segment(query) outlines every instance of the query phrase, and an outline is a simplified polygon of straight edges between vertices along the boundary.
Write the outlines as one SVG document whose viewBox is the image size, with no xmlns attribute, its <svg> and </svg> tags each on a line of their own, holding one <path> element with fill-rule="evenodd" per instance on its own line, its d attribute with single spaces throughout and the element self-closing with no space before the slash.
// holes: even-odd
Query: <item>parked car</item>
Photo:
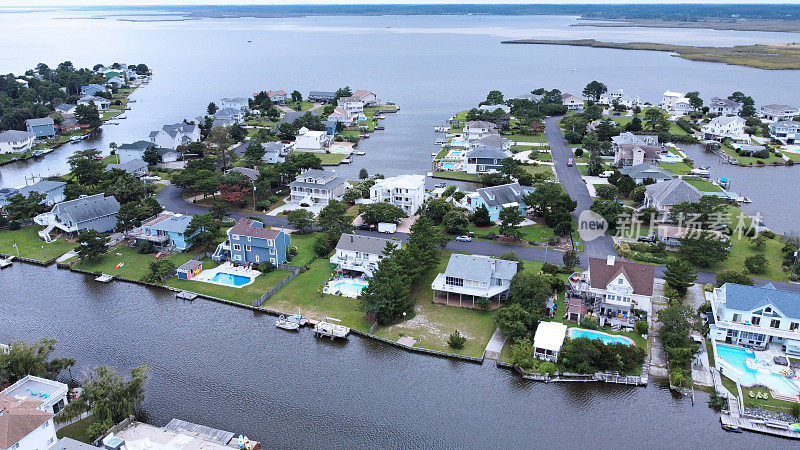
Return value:
<svg viewBox="0 0 800 450">
<path fill-rule="evenodd" d="M 613 175 L 614 171 L 604 171 L 598 176 L 601 178 L 608 178 Z"/>
<path fill-rule="evenodd" d="M 471 242 L 471 237 L 466 235 L 461 235 L 455 238 L 456 241 L 465 242 Z"/>
<path fill-rule="evenodd" d="M 363 223 L 359 225 L 356 228 L 360 230 L 371 231 L 375 230 L 375 225 L 366 223 Z"/>
<path fill-rule="evenodd" d="M 637 241 L 642 242 L 654 243 L 656 241 L 656 237 L 653 235 L 648 235 L 644 236 L 638 236 Z"/>
<path fill-rule="evenodd" d="M 573 158 L 569 158 L 567 162 L 567 166 L 570 167 L 572 167 L 574 165 L 574 161 Z"/>
</svg>

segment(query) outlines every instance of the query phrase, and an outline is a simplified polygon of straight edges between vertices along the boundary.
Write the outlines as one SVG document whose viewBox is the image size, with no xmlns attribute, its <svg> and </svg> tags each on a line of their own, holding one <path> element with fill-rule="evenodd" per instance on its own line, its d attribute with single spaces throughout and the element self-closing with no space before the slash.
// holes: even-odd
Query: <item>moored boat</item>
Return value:
<svg viewBox="0 0 800 450">
<path fill-rule="evenodd" d="M 299 320 L 295 320 L 294 316 L 287 317 L 281 314 L 275 323 L 276 327 L 286 330 L 293 331 L 297 331 L 300 326 Z"/>
</svg>

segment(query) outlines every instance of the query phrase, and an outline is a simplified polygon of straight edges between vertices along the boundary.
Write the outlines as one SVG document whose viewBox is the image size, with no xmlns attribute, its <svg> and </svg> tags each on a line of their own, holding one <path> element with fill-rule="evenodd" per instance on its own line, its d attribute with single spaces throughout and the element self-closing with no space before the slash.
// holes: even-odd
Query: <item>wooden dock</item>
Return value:
<svg viewBox="0 0 800 450">
<path fill-rule="evenodd" d="M 720 417 L 721 424 L 735 426 L 742 430 L 754 432 L 793 439 L 800 439 L 800 432 L 790 431 L 784 424 L 773 421 L 767 421 L 759 420 L 755 423 L 749 419 L 724 413 Z M 772 426 L 768 426 L 767 423 L 772 424 Z"/>
<path fill-rule="evenodd" d="M 164 428 L 164 429 L 178 433 L 185 434 L 222 445 L 227 445 L 234 437 L 234 433 L 216 429 L 210 427 L 189 422 L 177 419 L 172 419 Z"/>
<path fill-rule="evenodd" d="M 176 298 L 184 300 L 192 301 L 199 295 L 195 293 L 183 290 L 177 293 L 176 294 Z"/>
<path fill-rule="evenodd" d="M 105 274 L 103 274 L 95 278 L 95 281 L 106 283 L 110 282 L 114 277 L 111 275 Z"/>
</svg>

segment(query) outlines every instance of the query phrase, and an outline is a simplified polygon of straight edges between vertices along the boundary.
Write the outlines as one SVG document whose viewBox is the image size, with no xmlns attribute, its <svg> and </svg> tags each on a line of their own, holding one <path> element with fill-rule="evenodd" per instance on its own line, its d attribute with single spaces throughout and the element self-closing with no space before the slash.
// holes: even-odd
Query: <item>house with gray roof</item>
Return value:
<svg viewBox="0 0 800 450">
<path fill-rule="evenodd" d="M 499 303 L 507 299 L 511 280 L 517 272 L 517 262 L 481 255 L 451 254 L 445 273 L 438 274 L 431 286 L 433 293 L 433 302 L 453 305 L 475 307 L 478 300 L 485 298 Z"/>
<path fill-rule="evenodd" d="M 463 132 L 465 137 L 469 142 L 492 134 L 498 134 L 497 130 L 497 126 L 493 123 L 486 121 L 469 121 L 465 124 Z"/>
<path fill-rule="evenodd" d="M 34 134 L 37 139 L 48 139 L 56 135 L 56 129 L 54 121 L 51 117 L 43 117 L 45 118 L 27 119 L 25 122 L 27 131 Z"/>
<path fill-rule="evenodd" d="M 624 166 L 633 166 L 645 163 L 654 163 L 660 159 L 660 154 L 666 151 L 663 147 L 656 145 L 622 144 L 614 146 L 614 164 L 619 167 Z"/>
<path fill-rule="evenodd" d="M 774 122 L 769 124 L 770 137 L 785 144 L 790 145 L 800 142 L 800 122 L 794 121 L 780 121 L 778 122 Z"/>
<path fill-rule="evenodd" d="M 347 188 L 347 181 L 337 176 L 335 172 L 326 170 L 309 169 L 300 173 L 294 181 L 289 184 L 290 190 L 290 201 L 301 205 L 306 204 L 309 206 L 317 204 L 322 205 L 326 205 L 331 201 L 340 201 L 342 198 Z"/>
<path fill-rule="evenodd" d="M 723 116 L 732 115 L 738 115 L 741 110 L 743 105 L 741 103 L 725 98 L 713 97 L 708 101 L 707 105 L 709 108 L 709 112 Z"/>
<path fill-rule="evenodd" d="M 44 204 L 48 206 L 64 201 L 64 188 L 67 184 L 61 181 L 41 180 L 41 181 L 17 189 L 13 188 L 8 188 L 0 189 L 0 208 L 8 204 L 8 199 L 16 194 L 20 194 L 27 198 L 31 192 L 36 192 L 45 196 Z"/>
<path fill-rule="evenodd" d="M 345 271 L 352 272 L 360 276 L 371 277 L 377 268 L 379 262 L 386 257 L 385 253 L 401 248 L 401 243 L 398 241 L 376 237 L 351 234 L 342 234 L 336 246 L 336 253 L 330 257 L 330 263 L 340 270 Z"/>
<path fill-rule="evenodd" d="M 126 237 L 132 240 L 134 245 L 137 245 L 142 241 L 146 240 L 152 242 L 160 251 L 185 250 L 189 247 L 188 241 L 194 236 L 198 234 L 201 230 L 196 230 L 190 236 L 186 231 L 194 217 L 190 215 L 179 214 L 168 211 L 162 211 L 162 212 L 146 220 L 142 223 L 141 227 L 135 228 L 126 233 Z"/>
<path fill-rule="evenodd" d="M 241 97 L 236 97 L 232 98 L 221 98 L 220 103 L 221 108 L 232 108 L 237 109 L 243 111 L 248 109 L 248 99 Z"/>
<path fill-rule="evenodd" d="M 477 189 L 475 192 L 467 194 L 460 204 L 473 213 L 482 206 L 485 206 L 489 212 L 489 216 L 492 221 L 498 221 L 500 212 L 503 208 L 510 207 L 515 207 L 519 208 L 521 212 L 526 213 L 527 207 L 524 201 L 525 196 L 535 191 L 535 187 L 523 186 L 518 183 L 509 184 Z"/>
<path fill-rule="evenodd" d="M 478 146 L 493 147 L 498 148 L 502 151 L 509 151 L 511 148 L 511 140 L 502 137 L 498 134 L 490 134 L 488 135 L 477 139 L 470 144 L 474 147 Z"/>
<path fill-rule="evenodd" d="M 36 137 L 35 134 L 27 131 L 11 130 L 7 130 L 0 133 L 0 154 L 23 154 L 31 150 L 33 144 Z"/>
<path fill-rule="evenodd" d="M 626 144 L 645 145 L 651 145 L 655 146 L 659 145 L 659 140 L 657 135 L 645 135 L 635 134 L 631 132 L 624 132 L 619 135 L 611 138 L 613 147 L 614 146 Z"/>
<path fill-rule="evenodd" d="M 265 152 L 262 158 L 263 161 L 268 164 L 276 164 L 285 162 L 287 157 L 291 155 L 292 149 L 290 146 L 281 142 L 266 142 L 261 144 L 261 145 Z"/>
<path fill-rule="evenodd" d="M 800 115 L 800 109 L 792 106 L 779 104 L 768 104 L 760 107 L 759 112 L 759 117 L 767 121 L 788 121 L 793 120 L 796 116 Z"/>
<path fill-rule="evenodd" d="M 466 173 L 475 174 L 480 174 L 494 172 L 498 171 L 502 166 L 502 160 L 512 155 L 509 149 L 505 151 L 497 147 L 491 147 L 482 145 L 474 146 L 474 147 L 466 153 L 466 160 L 463 168 Z"/>
<path fill-rule="evenodd" d="M 236 108 L 227 107 L 219 110 L 214 114 L 214 120 L 221 120 L 230 123 L 231 125 L 235 123 L 244 123 L 244 113 L 242 109 Z"/>
<path fill-rule="evenodd" d="M 90 84 L 85 86 L 81 86 L 80 91 L 82 96 L 95 96 L 99 92 L 103 92 L 107 89 L 105 87 L 98 84 Z"/>
<path fill-rule="evenodd" d="M 310 102 L 327 103 L 332 102 L 336 96 L 336 92 L 328 91 L 310 91 L 310 92 L 307 98 Z"/>
<path fill-rule="evenodd" d="M 154 146 L 161 159 L 161 162 L 173 162 L 178 160 L 181 155 L 176 149 L 159 147 L 155 147 L 155 144 L 149 141 L 140 140 L 132 143 L 123 144 L 117 147 L 116 152 L 119 158 L 119 163 L 125 163 L 132 160 L 143 160 L 145 151 Z"/>
<path fill-rule="evenodd" d="M 659 167 L 651 164 L 643 163 L 633 166 L 627 166 L 620 168 L 620 173 L 631 177 L 637 184 L 641 184 L 645 180 L 649 178 L 653 180 L 657 183 L 663 181 L 670 180 L 674 177 L 670 169 Z"/>
<path fill-rule="evenodd" d="M 257 180 L 260 175 L 260 171 L 256 168 L 240 167 L 233 167 L 225 173 L 236 172 L 240 173 L 249 178 L 251 182 Z"/>
<path fill-rule="evenodd" d="M 772 343 L 786 346 L 786 352 L 795 355 L 800 355 L 800 293 L 778 290 L 772 283 L 759 287 L 727 283 L 721 287 L 715 288 L 711 297 L 712 315 L 710 326 L 710 336 L 720 342 L 728 341 L 738 345 L 765 347 Z"/>
<path fill-rule="evenodd" d="M 292 123 L 296 120 L 302 117 L 307 113 L 309 113 L 314 116 L 318 116 L 321 115 L 321 111 L 294 111 L 286 112 L 281 122 Z"/>
<path fill-rule="evenodd" d="M 78 100 L 77 105 L 89 106 L 93 103 L 98 110 L 105 110 L 109 109 L 111 105 L 111 101 L 103 97 L 93 96 L 83 96 Z"/>
<path fill-rule="evenodd" d="M 144 161 L 140 159 L 133 159 L 122 163 L 118 163 L 108 164 L 105 171 L 110 171 L 115 169 L 124 171 L 129 174 L 139 177 L 145 176 L 148 172 L 148 164 Z"/>
<path fill-rule="evenodd" d="M 61 103 L 53 109 L 58 112 L 65 118 L 74 116 L 75 110 L 77 106 L 72 104 Z"/>
<path fill-rule="evenodd" d="M 678 178 L 669 181 L 648 185 L 645 192 L 644 206 L 656 208 L 660 212 L 668 212 L 674 205 L 686 202 L 694 203 L 699 201 L 703 194 L 696 188 L 682 179 Z"/>
<path fill-rule="evenodd" d="M 101 193 L 55 204 L 51 211 L 34 217 L 34 223 L 46 227 L 39 232 L 40 237 L 47 242 L 52 242 L 53 238 L 50 234 L 54 231 L 69 236 L 75 236 L 83 230 L 94 230 L 100 233 L 112 231 L 115 227 L 117 221 L 116 217 L 120 206 L 118 201 L 112 196 L 107 197 Z"/>
<path fill-rule="evenodd" d="M 200 133 L 199 126 L 193 123 L 180 122 L 175 124 L 165 125 L 159 130 L 152 131 L 149 135 L 150 142 L 157 147 L 175 149 L 180 145 L 200 141 Z"/>
</svg>

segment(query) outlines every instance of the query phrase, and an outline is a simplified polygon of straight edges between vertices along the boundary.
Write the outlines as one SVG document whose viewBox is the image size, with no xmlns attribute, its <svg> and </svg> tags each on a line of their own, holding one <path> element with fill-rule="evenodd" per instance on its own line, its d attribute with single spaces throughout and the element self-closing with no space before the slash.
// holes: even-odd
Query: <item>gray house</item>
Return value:
<svg viewBox="0 0 800 450">
<path fill-rule="evenodd" d="M 57 203 L 64 201 L 64 188 L 67 183 L 56 181 L 42 180 L 38 182 L 18 189 L 8 188 L 0 190 L 0 208 L 8 204 L 8 199 L 13 196 L 19 194 L 28 197 L 31 192 L 36 192 L 45 196 L 44 204 L 51 206 Z"/>
<path fill-rule="evenodd" d="M 328 103 L 333 101 L 336 96 L 336 93 L 331 91 L 311 91 L 307 97 L 309 101 L 314 102 Z"/>
<path fill-rule="evenodd" d="M 465 172 L 473 174 L 479 174 L 498 171 L 502 164 L 502 160 L 509 156 L 509 152 L 504 151 L 499 148 L 480 145 L 475 147 L 466 154 Z"/>
<path fill-rule="evenodd" d="M 137 177 L 145 176 L 148 172 L 148 164 L 144 161 L 140 159 L 133 159 L 126 162 L 118 164 L 108 164 L 105 171 L 110 171 L 114 169 L 122 170 Z"/>
<path fill-rule="evenodd" d="M 300 173 L 296 179 L 289 184 L 291 195 L 291 202 L 310 205 L 315 204 L 327 205 L 331 201 L 335 200 L 337 201 L 341 200 L 347 188 L 347 182 L 342 178 L 336 176 L 335 172 L 323 170 L 309 169 Z"/>
<path fill-rule="evenodd" d="M 55 123 L 51 117 L 43 117 L 45 118 L 29 119 L 25 120 L 27 131 L 34 134 L 37 139 L 47 139 L 53 137 L 55 134 Z"/>
<path fill-rule="evenodd" d="M 698 189 L 680 178 L 654 184 L 646 186 L 644 207 L 653 207 L 662 212 L 669 211 L 673 205 L 688 202 L 697 203 L 703 195 Z"/>
<path fill-rule="evenodd" d="M 132 143 L 122 144 L 115 150 L 119 156 L 119 163 L 123 164 L 132 160 L 143 160 L 145 151 L 151 147 L 155 147 L 153 143 L 148 141 L 141 140 Z M 180 156 L 180 152 L 174 149 L 160 147 L 156 147 L 156 151 L 158 152 L 162 162 L 175 162 Z"/>
<path fill-rule="evenodd" d="M 116 216 L 120 206 L 117 200 L 112 196 L 105 197 L 102 193 L 73 200 L 57 203 L 50 212 L 38 215 L 34 218 L 34 222 L 46 227 L 38 233 L 47 242 L 52 242 L 51 232 L 56 229 L 62 234 L 73 236 L 85 230 L 94 230 L 101 233 L 112 231 L 115 227 L 117 220 Z"/>
<path fill-rule="evenodd" d="M 457 305 L 474 307 L 477 299 L 485 298 L 499 302 L 507 298 L 511 280 L 517 272 L 517 262 L 479 255 L 451 254 L 445 273 L 438 274 L 431 286 L 434 293 L 434 302 L 448 304 L 457 300 Z M 464 305 L 463 301 L 470 302 Z"/>
<path fill-rule="evenodd" d="M 625 166 L 619 169 L 621 174 L 630 176 L 637 184 L 641 184 L 646 179 L 650 178 L 657 182 L 669 180 L 673 179 L 672 170 L 645 163 L 644 163 L 633 166 Z"/>
</svg>

